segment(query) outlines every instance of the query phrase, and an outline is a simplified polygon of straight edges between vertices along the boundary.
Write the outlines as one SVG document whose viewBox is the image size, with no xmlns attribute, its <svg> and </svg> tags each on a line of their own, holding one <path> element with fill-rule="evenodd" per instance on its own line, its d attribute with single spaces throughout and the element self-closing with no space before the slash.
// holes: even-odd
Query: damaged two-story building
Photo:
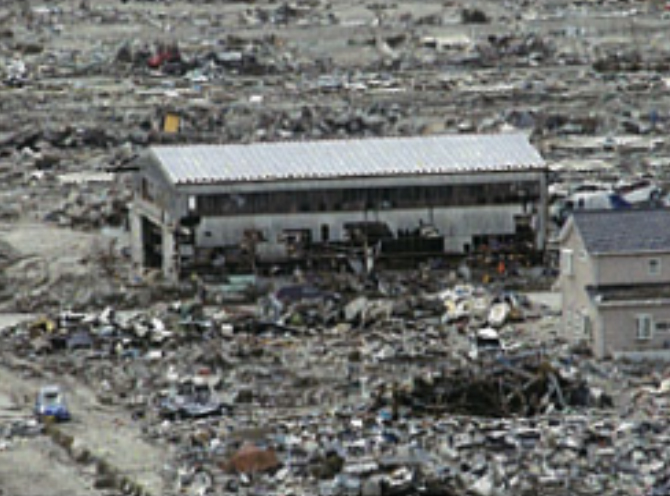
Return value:
<svg viewBox="0 0 670 496">
<path fill-rule="evenodd" d="M 547 168 L 539 153 L 522 133 L 491 135 L 451 135 L 269 143 L 152 147 L 136 178 L 136 191 L 131 213 L 133 259 L 139 267 L 161 270 L 166 277 L 174 280 L 193 271 L 215 271 L 246 253 L 259 261 L 274 262 L 302 257 L 308 254 L 338 253 L 338 248 L 359 244 L 394 252 L 467 253 L 484 244 L 508 243 L 521 236 L 534 249 L 543 249 L 546 239 Z"/>
<path fill-rule="evenodd" d="M 564 337 L 574 342 L 581 342 L 588 345 L 596 357 L 670 355 L 670 209 L 629 209 L 625 210 L 576 211 L 565 225 L 560 234 L 561 257 L 562 327 Z"/>
</svg>

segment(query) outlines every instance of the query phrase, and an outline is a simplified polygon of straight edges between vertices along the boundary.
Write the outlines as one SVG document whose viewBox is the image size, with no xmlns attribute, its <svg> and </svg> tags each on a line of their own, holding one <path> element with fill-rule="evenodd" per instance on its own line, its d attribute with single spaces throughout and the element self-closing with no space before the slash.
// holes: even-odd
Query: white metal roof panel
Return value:
<svg viewBox="0 0 670 496">
<path fill-rule="evenodd" d="M 478 170 L 489 171 L 541 168 L 545 166 L 543 159 L 524 134 L 500 134 L 496 135 L 443 135 L 423 137 L 398 137 L 346 140 L 304 141 L 243 144 L 178 146 L 158 146 L 151 149 L 154 156 L 174 184 L 196 184 L 303 179 L 329 179 L 349 177 L 363 177 L 453 173 Z"/>
</svg>

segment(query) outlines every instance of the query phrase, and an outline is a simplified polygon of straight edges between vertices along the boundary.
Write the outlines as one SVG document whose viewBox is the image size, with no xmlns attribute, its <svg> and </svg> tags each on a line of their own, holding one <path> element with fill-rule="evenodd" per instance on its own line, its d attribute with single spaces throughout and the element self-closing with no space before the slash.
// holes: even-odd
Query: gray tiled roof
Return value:
<svg viewBox="0 0 670 496">
<path fill-rule="evenodd" d="M 476 170 L 497 171 L 546 167 L 542 158 L 524 134 L 501 134 L 497 135 L 446 135 L 422 137 L 404 137 L 339 140 L 216 145 L 172 146 L 152 147 L 151 151 L 174 184 L 185 184 L 302 179 L 453 173 Z"/>
<path fill-rule="evenodd" d="M 670 209 L 628 209 L 624 210 L 590 211 L 579 211 L 574 213 L 573 222 L 581 235 L 588 252 L 594 254 L 606 254 L 648 252 L 670 252 Z"/>
</svg>

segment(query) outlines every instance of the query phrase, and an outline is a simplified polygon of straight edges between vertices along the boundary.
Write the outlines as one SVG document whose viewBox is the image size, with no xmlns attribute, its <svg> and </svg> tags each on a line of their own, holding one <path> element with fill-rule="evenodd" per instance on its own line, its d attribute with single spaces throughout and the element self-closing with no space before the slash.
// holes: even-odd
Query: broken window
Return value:
<svg viewBox="0 0 670 496">
<path fill-rule="evenodd" d="M 647 314 L 641 314 L 636 317 L 636 338 L 639 340 L 649 340 L 653 337 L 654 325 L 652 316 Z"/>
<path fill-rule="evenodd" d="M 153 197 L 151 184 L 148 180 L 147 178 L 142 178 L 141 181 L 141 197 L 145 200 L 151 202 L 153 202 Z"/>
<path fill-rule="evenodd" d="M 533 201 L 539 199 L 539 186 L 531 182 L 524 182 L 505 188 L 511 183 L 500 183 L 436 185 L 354 188 L 339 188 L 317 189 L 306 191 L 275 191 L 271 189 L 251 193 L 211 194 L 197 196 L 197 211 L 204 215 L 274 214 L 323 211 L 353 211 L 402 208 L 443 207 L 496 204 L 514 204 L 518 202 L 517 189 L 522 186 L 528 192 L 527 199 Z"/>
</svg>

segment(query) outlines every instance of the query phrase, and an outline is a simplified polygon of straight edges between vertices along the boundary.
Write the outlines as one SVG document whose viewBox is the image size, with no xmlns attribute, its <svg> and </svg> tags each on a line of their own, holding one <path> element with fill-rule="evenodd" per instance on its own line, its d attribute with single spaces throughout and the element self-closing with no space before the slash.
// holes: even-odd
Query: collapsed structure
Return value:
<svg viewBox="0 0 670 496">
<path fill-rule="evenodd" d="M 472 252 L 480 247 L 519 243 L 532 249 L 542 249 L 545 243 L 546 215 L 546 165 L 524 134 L 502 134 L 498 135 L 466 135 L 244 144 L 152 147 L 137 176 L 131 223 L 134 261 L 143 268 L 160 269 L 169 280 L 194 272 L 207 271 L 241 260 L 277 263 L 289 260 L 331 261 L 350 248 L 397 256 Z"/>
</svg>

